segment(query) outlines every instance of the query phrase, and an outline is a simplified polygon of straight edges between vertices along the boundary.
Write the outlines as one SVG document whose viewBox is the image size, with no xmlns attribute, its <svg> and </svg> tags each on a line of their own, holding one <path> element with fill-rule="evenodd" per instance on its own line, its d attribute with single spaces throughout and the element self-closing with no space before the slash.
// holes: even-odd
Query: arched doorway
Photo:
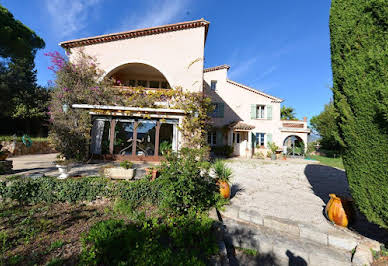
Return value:
<svg viewBox="0 0 388 266">
<path fill-rule="evenodd" d="M 169 83 L 165 76 L 156 68 L 147 64 L 141 63 L 127 63 L 115 68 L 107 74 L 107 78 L 112 78 L 117 86 L 134 87 L 142 87 L 152 89 L 169 89 L 171 88 Z"/>
<path fill-rule="evenodd" d="M 289 135 L 291 136 L 286 137 L 283 143 L 283 153 L 284 153 L 290 156 L 303 156 L 305 152 L 305 144 L 302 139 L 298 136 L 294 135 Z"/>
</svg>

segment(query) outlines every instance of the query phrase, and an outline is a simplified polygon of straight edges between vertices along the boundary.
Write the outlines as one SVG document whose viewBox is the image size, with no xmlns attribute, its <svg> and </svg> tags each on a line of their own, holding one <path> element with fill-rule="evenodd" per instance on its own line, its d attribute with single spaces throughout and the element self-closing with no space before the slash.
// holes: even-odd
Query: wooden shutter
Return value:
<svg viewBox="0 0 388 266">
<path fill-rule="evenodd" d="M 265 143 L 265 144 L 267 148 L 268 143 L 271 142 L 272 142 L 272 133 L 268 133 L 266 134 L 267 136 L 267 143 Z"/>
<path fill-rule="evenodd" d="M 267 105 L 267 118 L 268 120 L 272 120 L 272 105 Z"/>
<path fill-rule="evenodd" d="M 224 103 L 219 103 L 219 110 L 218 117 L 223 118 L 224 116 Z"/>
<path fill-rule="evenodd" d="M 251 104 L 251 119 L 256 119 L 257 117 L 257 105 L 255 104 Z"/>
</svg>

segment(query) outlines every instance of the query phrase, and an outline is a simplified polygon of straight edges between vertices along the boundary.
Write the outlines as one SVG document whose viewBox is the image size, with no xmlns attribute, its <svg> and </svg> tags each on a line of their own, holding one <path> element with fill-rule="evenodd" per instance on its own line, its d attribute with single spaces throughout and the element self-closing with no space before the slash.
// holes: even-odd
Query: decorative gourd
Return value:
<svg viewBox="0 0 388 266">
<path fill-rule="evenodd" d="M 220 193 L 223 197 L 223 198 L 227 199 L 230 198 L 230 185 L 225 181 L 218 181 L 219 189 L 220 189 Z"/>
<path fill-rule="evenodd" d="M 343 227 L 347 227 L 349 223 L 352 219 L 353 217 L 352 200 L 338 197 L 334 194 L 329 194 L 330 198 L 330 199 L 325 209 L 325 212 L 328 219 L 338 225 Z"/>
</svg>

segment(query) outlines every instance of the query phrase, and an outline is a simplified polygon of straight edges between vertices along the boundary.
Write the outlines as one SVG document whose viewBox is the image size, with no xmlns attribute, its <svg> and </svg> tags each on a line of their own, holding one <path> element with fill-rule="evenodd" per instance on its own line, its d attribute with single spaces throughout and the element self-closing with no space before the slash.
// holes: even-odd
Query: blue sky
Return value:
<svg viewBox="0 0 388 266">
<path fill-rule="evenodd" d="M 330 62 L 330 45 L 328 24 L 330 1 L 320 0 L 300 0 L 296 1 L 278 0 L 267 1 L 261 0 L 244 1 L 184 0 L 144 0 L 140 1 L 124 0 L 0 0 L 1 4 L 7 8 L 20 20 L 46 41 L 46 48 L 38 52 L 36 59 L 39 84 L 46 85 L 48 81 L 54 79 L 52 72 L 46 68 L 50 65 L 49 59 L 42 54 L 55 50 L 63 52 L 57 43 L 67 40 L 96 35 L 203 18 L 211 22 L 205 49 L 205 68 L 223 64 L 230 64 L 229 78 L 286 100 L 282 104 L 296 108 L 297 118 L 310 117 L 323 110 L 323 105 L 329 102 L 332 95 L 330 88 L 332 81 Z"/>
</svg>

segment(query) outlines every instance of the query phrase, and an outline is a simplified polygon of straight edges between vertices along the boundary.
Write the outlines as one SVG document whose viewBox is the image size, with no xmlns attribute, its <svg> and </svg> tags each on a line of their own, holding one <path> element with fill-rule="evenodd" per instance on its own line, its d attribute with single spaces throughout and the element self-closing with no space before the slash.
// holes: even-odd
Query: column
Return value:
<svg viewBox="0 0 388 266">
<path fill-rule="evenodd" d="M 110 131 L 109 146 L 109 150 L 110 154 L 112 154 L 113 156 L 114 148 L 114 144 L 115 132 L 116 120 L 114 119 L 113 118 L 110 122 Z"/>
</svg>

